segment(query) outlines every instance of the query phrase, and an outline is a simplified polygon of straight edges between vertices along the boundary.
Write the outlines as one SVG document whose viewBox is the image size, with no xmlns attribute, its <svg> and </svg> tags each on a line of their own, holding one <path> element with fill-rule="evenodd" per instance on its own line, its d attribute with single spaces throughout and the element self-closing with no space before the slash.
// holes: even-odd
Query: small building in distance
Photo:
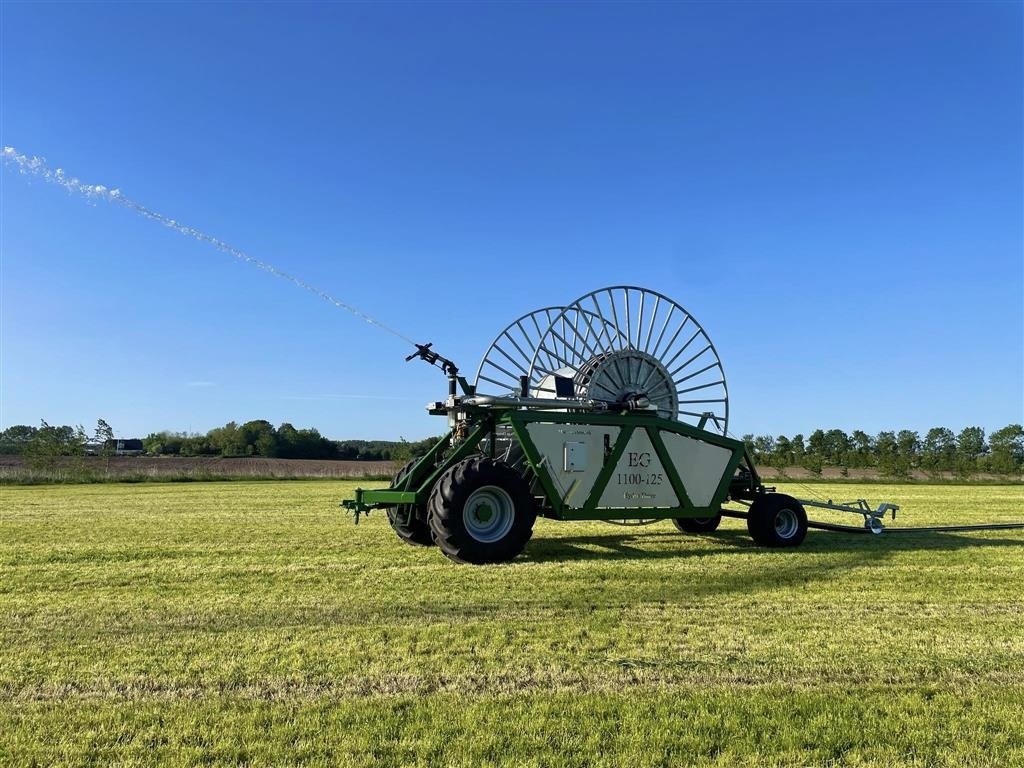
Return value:
<svg viewBox="0 0 1024 768">
<path fill-rule="evenodd" d="M 112 444 L 114 449 L 113 453 L 117 456 L 135 456 L 142 455 L 144 451 L 143 441 L 140 439 L 117 439 L 108 441 L 108 445 Z"/>
</svg>

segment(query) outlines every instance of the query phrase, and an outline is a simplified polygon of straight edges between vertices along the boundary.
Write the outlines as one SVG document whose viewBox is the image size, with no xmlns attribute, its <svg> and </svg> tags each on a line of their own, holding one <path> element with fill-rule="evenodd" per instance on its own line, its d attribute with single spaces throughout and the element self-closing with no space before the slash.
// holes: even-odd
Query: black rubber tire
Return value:
<svg viewBox="0 0 1024 768">
<path fill-rule="evenodd" d="M 721 515 L 717 515 L 709 518 L 675 518 L 671 521 L 680 532 L 693 534 L 700 533 L 709 533 L 715 531 L 719 526 L 721 522 Z"/>
<path fill-rule="evenodd" d="M 427 510 L 425 505 L 404 504 L 396 507 L 387 508 L 386 512 L 389 523 L 400 539 L 412 546 L 433 546 L 433 540 L 427 518 Z M 398 487 L 418 460 L 414 459 L 407 463 L 400 469 L 391 482 L 391 488 Z"/>
<path fill-rule="evenodd" d="M 486 457 L 472 457 L 453 466 L 441 476 L 433 488 L 428 507 L 428 518 L 434 541 L 447 557 L 459 563 L 480 564 L 507 562 L 519 555 L 531 537 L 537 514 L 535 502 L 525 479 L 510 466 Z M 467 529 L 464 519 L 464 507 L 471 494 L 486 486 L 495 486 L 505 491 L 511 499 L 513 512 L 511 527 L 501 538 L 493 542 L 479 541 Z"/>
<path fill-rule="evenodd" d="M 803 507 L 796 499 L 784 494 L 769 493 L 758 496 L 750 506 L 747 517 L 747 528 L 754 542 L 761 546 L 776 548 L 785 548 L 796 547 L 802 543 L 808 530 L 806 512 Z M 780 521 L 780 515 L 790 516 L 790 525 L 786 525 L 784 520 Z"/>
</svg>

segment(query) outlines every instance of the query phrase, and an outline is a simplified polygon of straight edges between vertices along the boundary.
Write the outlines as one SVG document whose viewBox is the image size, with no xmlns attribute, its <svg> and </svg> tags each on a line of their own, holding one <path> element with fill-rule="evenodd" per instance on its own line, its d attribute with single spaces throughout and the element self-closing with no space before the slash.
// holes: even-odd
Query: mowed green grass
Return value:
<svg viewBox="0 0 1024 768">
<path fill-rule="evenodd" d="M 198 764 L 650 766 L 657 765 L 1024 765 L 1024 532 L 866 536 L 812 532 L 798 551 L 767 551 L 753 547 L 740 521 L 728 520 L 715 536 L 683 536 L 667 522 L 632 530 L 599 523 L 539 522 L 526 554 L 513 564 L 488 567 L 456 566 L 435 550 L 402 545 L 379 512 L 355 526 L 336 504 L 355 484 L 306 481 L 0 488 L 0 764 Z M 1022 486 L 819 486 L 787 488 L 791 493 L 894 501 L 904 505 L 896 525 L 1024 519 Z"/>
</svg>

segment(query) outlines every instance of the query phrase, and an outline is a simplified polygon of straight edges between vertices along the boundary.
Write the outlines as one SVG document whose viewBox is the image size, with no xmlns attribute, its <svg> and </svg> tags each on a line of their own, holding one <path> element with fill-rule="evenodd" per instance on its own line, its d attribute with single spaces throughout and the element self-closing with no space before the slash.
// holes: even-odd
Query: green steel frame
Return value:
<svg viewBox="0 0 1024 768">
<path fill-rule="evenodd" d="M 540 515 L 561 520 L 648 519 L 691 517 L 705 517 L 717 515 L 730 493 L 736 471 L 746 455 L 743 443 L 687 424 L 646 414 L 621 414 L 481 409 L 476 413 L 470 413 L 469 430 L 463 430 L 465 437 L 455 443 L 453 431 L 447 434 L 411 468 L 398 486 L 390 489 L 356 489 L 355 499 L 342 503 L 357 515 L 370 509 L 410 504 L 425 505 L 437 479 L 452 466 L 480 450 L 481 443 L 485 443 L 484 451 L 493 457 L 497 425 L 508 425 L 523 450 L 525 458 L 543 491 L 544 502 L 540 509 Z M 528 424 L 537 423 L 584 424 L 619 427 L 620 431 L 589 495 L 581 506 L 573 507 L 564 503 L 552 479 L 541 453 L 529 434 Z M 598 508 L 598 504 L 632 435 L 638 429 L 646 431 L 680 504 L 674 507 L 632 508 Z M 662 432 L 677 433 L 728 449 L 732 455 L 709 506 L 694 506 L 661 436 Z M 751 480 L 741 489 L 753 491 L 760 483 L 748 458 Z"/>
</svg>

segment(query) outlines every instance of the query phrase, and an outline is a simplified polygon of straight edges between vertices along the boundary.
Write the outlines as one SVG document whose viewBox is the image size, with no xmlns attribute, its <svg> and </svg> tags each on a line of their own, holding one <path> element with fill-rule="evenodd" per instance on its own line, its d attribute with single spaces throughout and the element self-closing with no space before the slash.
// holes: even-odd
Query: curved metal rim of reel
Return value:
<svg viewBox="0 0 1024 768">
<path fill-rule="evenodd" d="M 487 348 L 478 366 L 474 380 L 474 385 L 479 389 L 481 378 L 490 383 L 500 386 L 506 386 L 495 380 L 483 375 L 484 366 L 489 362 L 492 352 L 499 351 L 508 359 L 508 352 L 498 345 L 503 337 L 507 337 L 517 349 L 519 353 L 524 355 L 524 362 L 532 367 L 532 361 L 536 356 L 539 344 L 545 338 L 557 319 L 563 316 L 568 307 L 564 306 L 552 305 L 527 312 L 511 322 L 495 337 Z M 515 341 L 509 333 L 516 326 L 523 334 L 524 338 L 529 339 L 529 334 L 524 330 L 522 325 L 524 320 L 531 320 L 538 335 L 537 343 L 530 343 L 530 359 L 525 361 L 526 353 L 518 347 Z M 509 376 L 513 375 L 491 360 L 490 365 Z M 537 321 L 537 316 L 542 314 L 545 316 L 546 325 L 542 327 Z M 599 318 L 593 312 L 585 310 L 586 314 Z M 614 329 L 616 334 L 623 336 L 619 329 Z M 529 376 L 529 370 L 522 373 Z M 605 320 L 601 318 L 606 324 L 611 325 Z"/>
<path fill-rule="evenodd" d="M 638 339 L 642 332 L 643 318 L 643 297 L 652 296 L 656 302 L 646 344 L 650 343 L 658 307 L 663 300 L 671 307 L 666 318 L 666 322 L 655 345 L 656 352 L 664 336 L 668 320 L 677 309 L 685 317 L 676 333 L 689 321 L 696 327 L 698 336 L 702 334 L 716 362 L 712 367 L 717 366 L 721 373 L 721 383 L 723 395 L 721 424 L 717 417 L 712 419 L 716 428 L 724 435 L 728 435 L 729 404 L 727 380 L 721 359 L 708 333 L 695 317 L 682 305 L 660 292 L 634 285 L 614 285 L 594 290 L 584 294 L 566 306 L 552 322 L 537 346 L 530 364 L 530 374 L 532 382 L 535 370 L 544 371 L 537 367 L 539 354 L 544 346 L 544 341 L 561 318 L 563 320 L 570 311 L 580 311 L 592 315 L 596 314 L 584 307 L 583 302 L 589 298 L 598 309 L 597 316 L 607 324 L 612 325 L 620 338 L 626 337 L 628 344 L 632 344 L 628 326 L 624 335 L 617 325 L 618 321 L 617 315 L 613 318 L 614 322 L 600 314 L 600 306 L 597 297 L 607 295 L 611 300 L 611 309 L 615 312 L 615 291 L 621 291 L 628 309 L 629 291 L 638 292 L 641 297 L 640 314 L 638 320 Z M 682 412 L 689 416 L 702 416 L 691 412 Z M 675 340 L 674 336 L 670 341 L 668 346 L 670 350 Z M 646 352 L 657 359 L 656 355 Z M 678 413 L 675 418 L 681 420 Z M 677 384 L 674 378 L 672 383 Z"/>
<path fill-rule="evenodd" d="M 487 348 L 478 366 L 474 380 L 474 384 L 479 387 L 484 367 L 493 351 L 498 350 L 507 355 L 499 346 L 499 341 L 508 334 L 515 326 L 523 330 L 522 322 L 526 320 L 532 320 L 539 329 L 535 316 L 545 313 L 550 328 L 550 317 L 548 313 L 555 312 L 557 317 L 566 308 L 562 306 L 549 306 L 533 310 L 518 317 L 503 328 Z M 483 377 L 486 381 L 497 383 L 487 377 Z M 547 330 L 539 332 L 541 339 Z M 528 337 L 527 333 L 523 332 L 524 336 Z M 535 353 L 535 347 L 530 352 Z"/>
</svg>

